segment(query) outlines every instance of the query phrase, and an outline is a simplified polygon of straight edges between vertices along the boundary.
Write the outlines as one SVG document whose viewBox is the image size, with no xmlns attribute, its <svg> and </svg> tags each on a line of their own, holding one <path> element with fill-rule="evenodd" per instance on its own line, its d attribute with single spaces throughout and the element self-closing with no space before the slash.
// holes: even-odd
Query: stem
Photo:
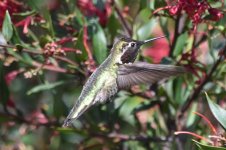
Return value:
<svg viewBox="0 0 226 150">
<path fill-rule="evenodd" d="M 87 53 L 88 57 L 88 58 L 90 61 L 94 61 L 92 53 L 89 47 L 88 43 L 87 39 L 88 41 L 88 35 L 87 26 L 84 26 L 83 29 L 83 44 Z"/>
<path fill-rule="evenodd" d="M 187 131 L 178 131 L 173 133 L 176 135 L 182 134 L 186 134 L 191 135 L 197 138 L 205 141 L 211 144 L 213 144 L 213 142 L 206 138 L 195 133 Z"/>
<path fill-rule="evenodd" d="M 33 61 L 32 64 L 33 66 L 42 68 L 48 70 L 57 72 L 74 74 L 74 72 L 72 71 L 70 71 L 66 69 L 51 65 L 45 65 L 35 61 Z M 77 66 L 79 65 L 75 62 L 71 60 L 66 57 L 59 56 L 55 55 L 56 56 L 51 56 L 54 58 L 65 62 L 72 65 Z M 42 55 L 44 53 L 41 51 L 34 51 L 29 49 L 23 48 L 22 51 L 25 52 L 32 54 L 38 54 Z M 12 45 L 4 45 L 0 44 L 0 47 L 7 48 L 17 49 L 17 47 Z M 79 71 L 82 73 L 84 72 Z M 4 51 L 6 51 L 5 48 Z"/>
<path fill-rule="evenodd" d="M 200 113 L 196 112 L 194 112 L 195 114 L 199 116 L 206 121 L 206 122 L 211 129 L 213 134 L 217 135 L 217 131 L 213 124 L 211 122 L 208 118 Z"/>
<path fill-rule="evenodd" d="M 110 133 L 110 134 L 106 136 L 109 138 L 116 138 L 121 140 L 122 141 L 136 141 L 151 142 L 149 141 L 156 142 L 167 142 L 171 140 L 170 138 L 160 137 L 151 137 L 140 135 L 129 135 L 118 133 Z"/>
<path fill-rule="evenodd" d="M 75 62 L 71 60 L 66 57 L 55 55 L 56 56 L 52 56 L 52 57 L 57 59 L 68 63 L 72 65 L 78 66 L 79 65 Z M 37 51 L 32 50 L 24 48 L 23 47 L 22 51 L 25 52 L 32 54 L 38 54 L 42 55 L 43 53 L 43 52 L 39 50 Z M 4 45 L 0 44 L 0 47 L 7 48 L 17 49 L 17 47 L 12 45 Z"/>
<path fill-rule="evenodd" d="M 35 51 L 24 48 L 23 47 L 22 51 L 27 52 L 33 54 L 43 54 L 42 51 Z M 12 45 L 6 45 L 0 44 L 0 47 L 7 48 L 11 48 L 17 50 L 17 47 Z"/>
<path fill-rule="evenodd" d="M 113 0 L 113 4 L 115 4 L 115 10 L 119 18 L 119 19 L 123 26 L 125 30 L 129 36 L 130 37 L 132 37 L 132 31 L 129 26 L 127 22 L 124 18 L 120 10 L 116 5 Z"/>
<path fill-rule="evenodd" d="M 9 113 L 4 113 L 0 112 L 0 116 L 6 117 L 9 118 L 13 121 L 15 121 L 25 123 L 30 125 L 41 126 L 48 126 L 46 127 L 54 126 L 58 126 L 58 122 L 54 121 L 50 122 L 50 121 L 46 123 L 34 123 L 33 120 L 28 120 L 24 118 L 17 115 L 16 115 Z"/>
<path fill-rule="evenodd" d="M 173 52 L 175 48 L 176 44 L 179 34 L 179 26 L 180 16 L 179 14 L 176 18 L 175 23 L 174 32 L 174 36 L 170 50 L 169 55 L 171 57 L 173 57 Z"/>
<path fill-rule="evenodd" d="M 47 70 L 58 72 L 65 73 L 73 73 L 67 70 L 66 69 L 51 65 L 47 65 L 39 63 L 35 61 L 33 61 L 32 64 L 33 66 Z"/>
</svg>

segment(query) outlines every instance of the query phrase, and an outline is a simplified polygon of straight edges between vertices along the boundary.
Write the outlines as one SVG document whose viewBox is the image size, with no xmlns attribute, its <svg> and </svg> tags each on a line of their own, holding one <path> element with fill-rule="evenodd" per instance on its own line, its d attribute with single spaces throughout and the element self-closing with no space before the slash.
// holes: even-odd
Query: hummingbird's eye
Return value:
<svg viewBox="0 0 226 150">
<path fill-rule="evenodd" d="M 131 46 L 134 47 L 135 45 L 135 43 L 131 43 Z"/>
</svg>

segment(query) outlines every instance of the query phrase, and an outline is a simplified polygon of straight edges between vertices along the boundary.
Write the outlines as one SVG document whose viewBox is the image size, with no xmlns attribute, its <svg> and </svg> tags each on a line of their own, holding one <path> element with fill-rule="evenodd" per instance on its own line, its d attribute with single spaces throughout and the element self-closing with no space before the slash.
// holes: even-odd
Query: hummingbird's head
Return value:
<svg viewBox="0 0 226 150">
<path fill-rule="evenodd" d="M 152 41 L 165 37 L 166 36 L 159 36 L 161 37 L 153 38 L 148 40 L 142 41 L 134 40 L 130 38 L 123 37 L 121 38 L 114 44 L 114 48 L 113 49 L 118 53 L 120 60 L 118 60 L 121 64 L 130 63 L 134 62 L 137 56 L 139 50 L 141 46 Z"/>
</svg>

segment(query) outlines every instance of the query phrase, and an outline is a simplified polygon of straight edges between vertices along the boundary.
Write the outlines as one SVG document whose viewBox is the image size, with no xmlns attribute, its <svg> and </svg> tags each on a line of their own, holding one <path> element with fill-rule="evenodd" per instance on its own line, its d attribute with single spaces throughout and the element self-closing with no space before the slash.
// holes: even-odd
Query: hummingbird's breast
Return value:
<svg viewBox="0 0 226 150">
<path fill-rule="evenodd" d="M 76 102 L 75 107 L 78 113 L 83 111 L 83 109 L 85 109 L 98 102 L 102 102 L 106 101 L 109 97 L 110 96 L 112 96 L 111 93 L 116 93 L 117 91 L 117 84 L 116 80 L 117 76 L 117 72 L 118 66 L 112 63 L 110 57 L 109 57 L 97 68 L 89 78 L 83 87 L 81 94 Z M 74 116 L 79 116 L 79 114 L 75 113 L 74 112 Z"/>
</svg>

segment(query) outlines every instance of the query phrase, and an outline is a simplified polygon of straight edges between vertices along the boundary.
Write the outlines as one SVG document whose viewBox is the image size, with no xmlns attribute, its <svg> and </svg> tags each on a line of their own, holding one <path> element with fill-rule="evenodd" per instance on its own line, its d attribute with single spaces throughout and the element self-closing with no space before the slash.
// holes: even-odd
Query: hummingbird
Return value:
<svg viewBox="0 0 226 150">
<path fill-rule="evenodd" d="M 152 64 L 145 62 L 134 62 L 138 54 L 140 47 L 145 44 L 158 39 L 164 38 L 165 36 L 158 37 L 142 41 L 134 40 L 130 38 L 124 37 L 121 38 L 114 43 L 110 53 L 108 57 L 104 61 L 91 75 L 83 87 L 82 91 L 78 99 L 75 103 L 69 114 L 66 118 L 63 124 L 63 128 L 69 126 L 73 120 L 75 120 L 79 117 L 89 108 L 94 105 L 99 103 L 103 103 L 111 99 L 119 90 L 123 89 L 127 89 L 134 85 L 145 84 L 152 84 L 167 77 L 180 74 L 185 72 L 185 69 L 183 67 L 171 65 Z"/>
</svg>

